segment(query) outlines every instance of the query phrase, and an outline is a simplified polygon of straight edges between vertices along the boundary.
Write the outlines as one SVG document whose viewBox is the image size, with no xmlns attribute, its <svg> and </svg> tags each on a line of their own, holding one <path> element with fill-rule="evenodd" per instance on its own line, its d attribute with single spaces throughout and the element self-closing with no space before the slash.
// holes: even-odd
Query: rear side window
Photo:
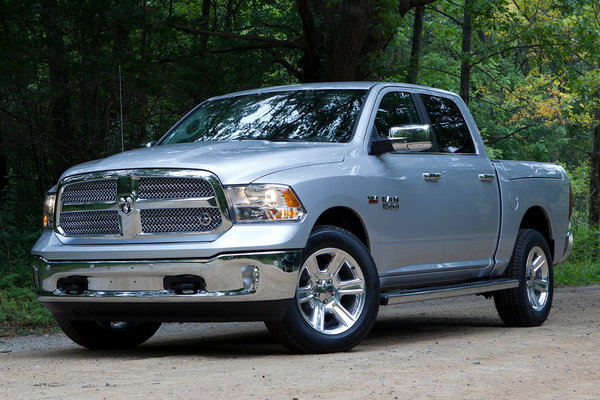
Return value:
<svg viewBox="0 0 600 400">
<path fill-rule="evenodd" d="M 429 116 L 433 131 L 436 137 L 438 146 L 438 151 L 444 153 L 475 153 L 475 148 L 467 125 L 458 107 L 452 100 L 445 98 L 421 94 L 422 101 Z"/>
</svg>

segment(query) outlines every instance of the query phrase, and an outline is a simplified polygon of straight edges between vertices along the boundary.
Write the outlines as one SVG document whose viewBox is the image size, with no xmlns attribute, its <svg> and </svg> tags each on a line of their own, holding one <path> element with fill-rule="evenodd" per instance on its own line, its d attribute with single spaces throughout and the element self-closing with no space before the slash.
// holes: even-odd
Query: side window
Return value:
<svg viewBox="0 0 600 400">
<path fill-rule="evenodd" d="M 457 105 L 450 99 L 427 95 L 421 95 L 422 101 L 429 116 L 434 133 L 436 137 L 439 152 L 448 153 L 475 153 L 475 148 L 467 125 Z"/>
<path fill-rule="evenodd" d="M 416 124 L 420 123 L 415 107 L 409 93 L 399 92 L 391 92 L 384 95 L 380 103 L 375 120 L 375 126 L 378 136 L 383 137 L 387 137 L 389 133 L 390 128 L 399 126 Z"/>
<path fill-rule="evenodd" d="M 375 120 L 374 129 L 379 137 L 389 137 L 394 151 L 407 152 L 419 152 L 431 150 L 434 144 L 432 132 L 429 126 L 421 124 L 414 104 L 410 94 L 401 92 L 391 92 L 384 95 L 378 108 Z"/>
</svg>

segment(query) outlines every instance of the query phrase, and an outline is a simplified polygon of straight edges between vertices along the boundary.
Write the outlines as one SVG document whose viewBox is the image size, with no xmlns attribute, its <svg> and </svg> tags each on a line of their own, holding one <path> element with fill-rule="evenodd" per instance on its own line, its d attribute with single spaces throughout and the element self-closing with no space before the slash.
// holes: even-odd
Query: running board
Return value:
<svg viewBox="0 0 600 400">
<path fill-rule="evenodd" d="M 490 280 L 462 283 L 450 285 L 437 286 L 413 289 L 406 289 L 382 293 L 380 300 L 380 305 L 388 305 L 438 299 L 458 296 L 479 294 L 489 292 L 514 288 L 519 287 L 519 281 L 516 279 L 496 279 Z"/>
</svg>

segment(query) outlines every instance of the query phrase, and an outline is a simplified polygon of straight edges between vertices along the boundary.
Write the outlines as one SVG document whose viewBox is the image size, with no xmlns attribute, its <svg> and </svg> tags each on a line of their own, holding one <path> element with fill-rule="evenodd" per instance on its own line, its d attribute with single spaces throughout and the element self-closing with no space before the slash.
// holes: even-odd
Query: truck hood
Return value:
<svg viewBox="0 0 600 400">
<path fill-rule="evenodd" d="M 249 183 L 265 175 L 279 171 L 303 166 L 343 162 L 347 145 L 338 143 L 276 142 L 250 140 L 252 141 L 207 142 L 163 145 L 120 153 L 107 158 L 84 163 L 68 169 L 60 178 L 87 173 L 117 170 L 153 168 L 178 169 L 199 169 L 209 171 L 217 175 L 223 184 L 242 184 Z"/>
</svg>

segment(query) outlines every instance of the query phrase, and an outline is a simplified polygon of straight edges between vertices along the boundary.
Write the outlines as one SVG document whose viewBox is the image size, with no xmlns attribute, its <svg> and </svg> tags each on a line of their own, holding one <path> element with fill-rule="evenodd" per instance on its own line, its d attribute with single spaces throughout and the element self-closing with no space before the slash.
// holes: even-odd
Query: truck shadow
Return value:
<svg viewBox="0 0 600 400">
<path fill-rule="evenodd" d="M 234 327 L 230 327 L 226 324 L 184 324 L 182 328 L 166 327 L 164 331 L 138 348 L 122 350 L 99 350 L 91 351 L 70 343 L 62 349 L 54 349 L 50 352 L 38 351 L 35 357 L 99 359 L 131 359 L 179 356 L 195 356 L 228 359 L 235 358 L 249 358 L 279 356 L 287 357 L 302 356 L 295 354 L 277 342 L 262 324 L 251 324 L 244 330 L 244 324 L 238 324 Z M 505 327 L 499 319 L 488 316 L 449 316 L 397 315 L 393 314 L 379 317 L 372 330 L 365 340 L 351 351 L 352 353 L 385 349 L 390 347 L 399 348 L 410 345 L 426 344 L 442 337 L 456 336 L 465 341 L 486 331 L 492 333 Z"/>
</svg>

